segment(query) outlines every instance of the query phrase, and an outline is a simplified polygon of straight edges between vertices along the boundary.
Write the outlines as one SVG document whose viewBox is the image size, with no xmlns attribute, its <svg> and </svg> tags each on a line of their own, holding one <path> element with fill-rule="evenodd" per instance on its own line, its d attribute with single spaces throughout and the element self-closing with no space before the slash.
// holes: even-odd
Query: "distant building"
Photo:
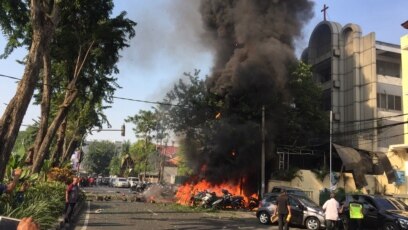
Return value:
<svg viewBox="0 0 408 230">
<path fill-rule="evenodd" d="M 402 90 L 401 51 L 400 46 L 392 44 L 376 41 L 375 33 L 370 33 L 364 36 L 360 27 L 355 24 L 349 24 L 342 26 L 337 22 L 323 21 L 315 27 L 309 41 L 309 45 L 302 54 L 302 60 L 312 66 L 313 74 L 316 81 L 321 83 L 323 90 L 324 109 L 333 111 L 333 142 L 346 146 L 373 151 L 387 151 L 389 145 L 400 144 L 404 142 L 404 127 L 403 122 L 407 120 L 403 113 L 402 102 L 408 99 Z"/>
<path fill-rule="evenodd" d="M 161 181 L 166 183 L 173 184 L 174 184 L 178 175 L 178 162 L 176 154 L 178 150 L 178 147 L 173 145 L 169 146 L 165 145 L 156 145 L 156 147 L 161 156 L 160 171 L 160 173 Z"/>
</svg>

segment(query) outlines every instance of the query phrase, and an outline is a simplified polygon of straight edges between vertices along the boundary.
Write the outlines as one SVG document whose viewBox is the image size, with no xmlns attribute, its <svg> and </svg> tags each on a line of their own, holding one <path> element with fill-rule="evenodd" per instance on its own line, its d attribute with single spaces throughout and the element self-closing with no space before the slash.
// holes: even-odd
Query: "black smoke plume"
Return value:
<svg viewBox="0 0 408 230">
<path fill-rule="evenodd" d="M 266 107 L 268 124 L 267 122 L 268 151 L 270 156 L 273 143 L 273 135 L 276 135 L 276 118 L 279 114 L 279 107 L 286 98 L 285 86 L 288 75 L 288 66 L 295 63 L 294 41 L 301 36 L 301 29 L 313 15 L 312 12 L 313 2 L 305 0 L 202 0 L 200 8 L 205 29 L 204 41 L 215 49 L 215 63 L 211 74 L 207 80 L 207 87 L 210 92 L 217 95 L 224 103 L 222 117 L 216 126 L 207 131 L 211 137 L 205 144 L 205 148 L 195 151 L 191 148 L 187 157 L 195 162 L 198 169 L 204 171 L 202 176 L 211 182 L 218 183 L 229 181 L 238 183 L 245 180 L 245 185 L 255 191 L 259 184 L 261 145 L 261 131 L 260 127 L 262 106 Z M 204 164 L 205 170 L 201 169 Z"/>
</svg>

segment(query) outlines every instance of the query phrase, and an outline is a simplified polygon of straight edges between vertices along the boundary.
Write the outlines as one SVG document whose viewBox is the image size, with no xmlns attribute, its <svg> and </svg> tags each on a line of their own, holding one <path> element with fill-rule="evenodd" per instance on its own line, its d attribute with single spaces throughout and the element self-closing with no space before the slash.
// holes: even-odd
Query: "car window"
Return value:
<svg viewBox="0 0 408 230">
<path fill-rule="evenodd" d="M 388 198 L 389 201 L 400 210 L 408 210 L 408 206 L 404 203 L 401 201 L 397 199 L 392 198 Z"/>
<path fill-rule="evenodd" d="M 399 208 L 390 201 L 389 200 L 384 198 L 379 197 L 375 199 L 375 201 L 377 205 L 377 207 L 378 207 L 385 210 L 399 210 Z"/>
<path fill-rule="evenodd" d="M 306 193 L 300 190 L 288 190 L 288 193 L 291 194 L 297 195 L 300 196 L 307 196 Z"/>
<path fill-rule="evenodd" d="M 315 202 L 310 199 L 306 197 L 305 197 L 301 196 L 303 197 L 298 197 L 298 198 L 300 201 L 301 202 L 306 206 L 309 207 L 319 207 Z"/>
<path fill-rule="evenodd" d="M 280 193 L 281 189 L 279 188 L 273 188 L 271 192 L 274 193 Z"/>
<path fill-rule="evenodd" d="M 291 197 L 289 197 L 289 204 L 290 206 L 295 207 L 299 205 L 299 202 L 295 199 Z"/>
<path fill-rule="evenodd" d="M 366 197 L 360 197 L 359 201 L 363 204 L 364 209 L 369 210 L 367 209 L 375 208 L 376 208 L 376 207 L 375 203 L 370 199 L 372 198 Z"/>
<path fill-rule="evenodd" d="M 276 201 L 277 197 L 275 196 L 270 196 L 266 198 L 266 201 L 272 203 L 276 203 Z"/>
</svg>

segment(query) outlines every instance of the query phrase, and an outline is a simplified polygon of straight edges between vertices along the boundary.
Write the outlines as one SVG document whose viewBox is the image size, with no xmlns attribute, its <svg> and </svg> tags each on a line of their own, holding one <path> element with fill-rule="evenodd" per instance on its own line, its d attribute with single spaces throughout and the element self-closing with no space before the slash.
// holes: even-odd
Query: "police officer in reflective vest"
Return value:
<svg viewBox="0 0 408 230">
<path fill-rule="evenodd" d="M 362 221 L 364 217 L 363 212 L 363 204 L 359 202 L 356 200 L 352 201 L 350 201 L 349 205 L 350 223 L 350 230 L 361 230 L 362 228 Z"/>
</svg>

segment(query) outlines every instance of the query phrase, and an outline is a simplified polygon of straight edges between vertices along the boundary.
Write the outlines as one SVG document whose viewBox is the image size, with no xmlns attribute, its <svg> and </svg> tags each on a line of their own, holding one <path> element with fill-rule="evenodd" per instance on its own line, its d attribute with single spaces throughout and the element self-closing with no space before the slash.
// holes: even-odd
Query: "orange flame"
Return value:
<svg viewBox="0 0 408 230">
<path fill-rule="evenodd" d="M 177 193 L 176 192 L 177 203 L 184 205 L 190 205 L 190 198 L 199 192 L 206 190 L 210 192 L 215 192 L 217 196 L 222 196 L 222 190 L 225 189 L 229 191 L 233 195 L 239 195 L 244 197 L 245 204 L 249 204 L 248 203 L 250 197 L 258 198 L 257 194 L 253 194 L 246 197 L 244 190 L 243 192 L 240 184 L 235 185 L 228 183 L 224 183 L 216 185 L 210 183 L 204 179 L 196 183 L 187 183 L 179 187 Z"/>
</svg>

